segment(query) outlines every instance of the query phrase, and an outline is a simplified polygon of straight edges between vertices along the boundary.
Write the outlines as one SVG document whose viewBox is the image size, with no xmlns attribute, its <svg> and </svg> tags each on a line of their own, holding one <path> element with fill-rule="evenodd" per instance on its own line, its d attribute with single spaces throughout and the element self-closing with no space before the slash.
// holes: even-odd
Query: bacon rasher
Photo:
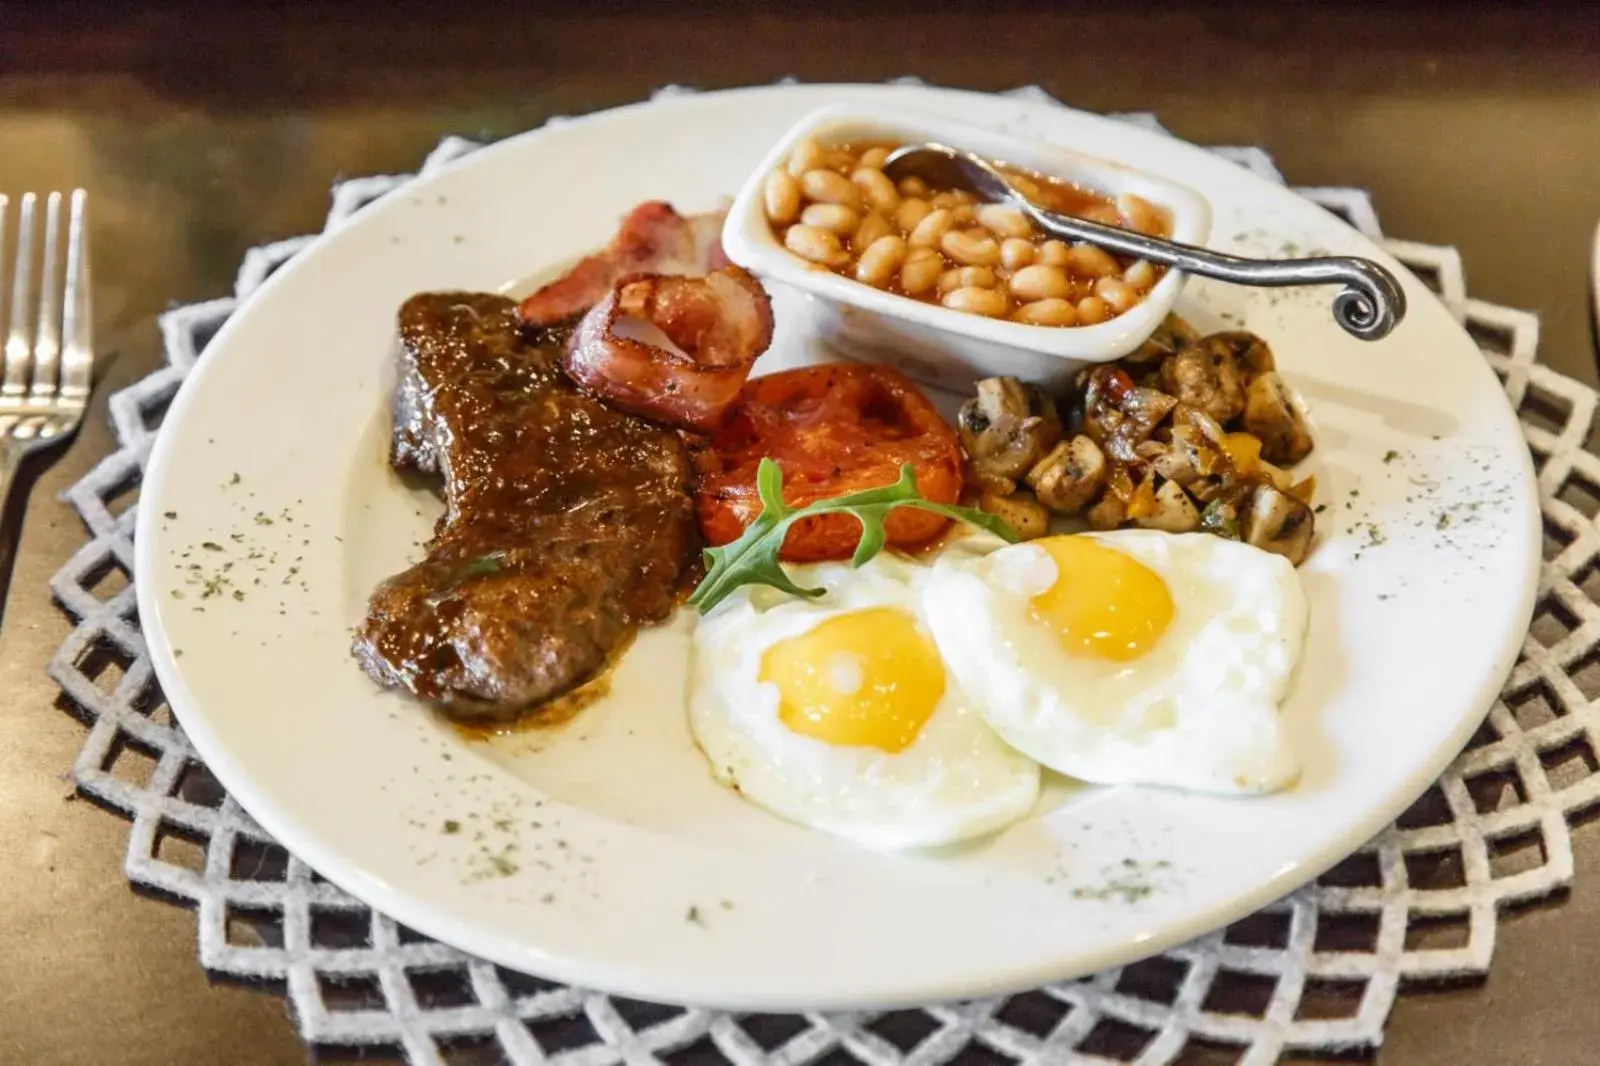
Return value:
<svg viewBox="0 0 1600 1066">
<path fill-rule="evenodd" d="M 624 218 L 617 234 L 605 249 L 580 261 L 570 272 L 523 299 L 518 307 L 518 319 L 523 326 L 542 327 L 562 322 L 586 311 L 601 301 L 623 276 L 640 273 L 701 275 L 726 265 L 720 242 L 724 212 L 683 216 L 663 201 L 646 201 L 635 208 Z"/>
<path fill-rule="evenodd" d="M 756 360 L 772 341 L 774 323 L 770 299 L 759 281 L 741 268 L 728 265 L 701 278 L 647 273 L 626 276 L 586 315 L 571 338 L 562 366 L 569 377 L 586 391 L 655 421 L 705 433 L 720 427 Z"/>
</svg>

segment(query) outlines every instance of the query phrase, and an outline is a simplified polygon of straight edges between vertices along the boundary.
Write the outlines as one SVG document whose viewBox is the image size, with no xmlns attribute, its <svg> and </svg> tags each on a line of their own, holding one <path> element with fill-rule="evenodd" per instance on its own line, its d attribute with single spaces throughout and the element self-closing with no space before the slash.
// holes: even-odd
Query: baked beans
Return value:
<svg viewBox="0 0 1600 1066">
<path fill-rule="evenodd" d="M 875 240 L 863 250 L 856 264 L 854 273 L 857 280 L 875 287 L 888 287 L 906 257 L 906 242 L 902 237 L 892 234 L 886 234 Z"/>
<path fill-rule="evenodd" d="M 841 270 L 849 265 L 850 257 L 843 249 L 837 236 L 831 231 L 803 223 L 799 223 L 788 227 L 784 239 L 786 248 L 795 254 L 814 263 Z"/>
<path fill-rule="evenodd" d="M 960 288 L 976 287 L 983 288 L 995 288 L 997 281 L 995 272 L 987 266 L 966 266 L 946 270 L 940 274 L 935 286 L 941 294 Z"/>
<path fill-rule="evenodd" d="M 1033 263 L 1037 250 L 1031 241 L 1021 238 L 1007 238 L 1000 246 L 1002 267 L 1015 272 Z"/>
<path fill-rule="evenodd" d="M 894 227 L 882 214 L 870 213 L 863 218 L 855 230 L 851 240 L 852 249 L 861 254 L 880 238 L 895 233 Z"/>
<path fill-rule="evenodd" d="M 825 146 L 809 138 L 797 144 L 786 163 L 767 177 L 762 197 L 767 219 L 788 250 L 805 260 L 877 288 L 956 310 L 1033 325 L 1063 327 L 1098 324 L 1138 306 L 1165 271 L 1146 260 L 1116 256 L 1093 244 L 1064 242 L 1044 234 L 1023 211 L 1009 204 L 981 203 L 966 189 L 932 189 L 918 176 L 893 182 L 882 169 L 894 145 Z M 1168 215 L 1161 207 L 1133 194 L 1112 198 L 1044 175 L 1004 168 L 1017 189 L 1040 207 L 1154 236 L 1169 234 Z"/>
<path fill-rule="evenodd" d="M 929 247 L 912 247 L 907 253 L 899 275 L 900 289 L 903 294 L 911 296 L 921 296 L 933 289 L 946 267 L 943 257 L 936 249 Z"/>
<path fill-rule="evenodd" d="M 804 224 L 827 230 L 841 237 L 847 237 L 856 232 L 861 222 L 861 217 L 855 210 L 839 204 L 829 203 L 812 203 L 807 205 L 801 213 L 800 220 Z"/>
</svg>

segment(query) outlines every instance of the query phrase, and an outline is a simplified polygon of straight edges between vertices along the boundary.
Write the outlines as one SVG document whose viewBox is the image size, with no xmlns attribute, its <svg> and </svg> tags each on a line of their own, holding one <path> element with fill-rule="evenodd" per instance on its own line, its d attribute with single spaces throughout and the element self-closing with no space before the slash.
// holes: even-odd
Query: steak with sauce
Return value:
<svg viewBox="0 0 1600 1066">
<path fill-rule="evenodd" d="M 446 507 L 423 561 L 384 582 L 374 593 L 352 648 L 365 671 L 382 685 L 406 688 L 458 721 L 487 724 L 508 722 L 600 675 L 640 625 L 661 621 L 674 607 L 687 566 L 697 553 L 689 456 L 676 434 L 582 394 L 559 370 L 570 326 L 519 333 L 513 301 L 491 294 L 439 293 L 414 296 L 399 311 L 401 380 L 395 394 L 391 465 L 440 476 Z"/>
</svg>

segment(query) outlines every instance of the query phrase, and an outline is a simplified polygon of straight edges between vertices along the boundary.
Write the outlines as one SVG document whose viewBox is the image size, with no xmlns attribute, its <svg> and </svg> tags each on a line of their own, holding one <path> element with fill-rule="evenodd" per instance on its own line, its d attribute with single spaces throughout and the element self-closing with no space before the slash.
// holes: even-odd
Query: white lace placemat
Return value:
<svg viewBox="0 0 1600 1066">
<path fill-rule="evenodd" d="M 176 308 L 160 318 L 168 364 L 109 400 L 119 448 L 64 495 L 86 523 L 91 537 L 51 582 L 56 599 L 78 622 L 48 668 L 91 727 L 73 772 L 81 791 L 133 818 L 125 871 L 134 884 L 198 905 L 199 959 L 210 972 L 274 983 L 285 991 L 302 1036 L 312 1044 L 390 1047 L 413 1063 L 740 1064 L 1136 1063 L 1159 1066 L 1179 1060 L 1265 1065 L 1291 1049 L 1355 1049 L 1377 1045 L 1401 981 L 1481 976 L 1490 964 L 1499 908 L 1552 893 L 1574 876 L 1568 820 L 1600 801 L 1600 528 L 1600 460 L 1583 449 L 1596 412 L 1597 393 L 1536 363 L 1537 321 L 1531 314 L 1469 299 L 1456 250 L 1385 238 L 1367 194 L 1356 189 L 1298 189 L 1370 236 L 1423 277 L 1475 337 L 1519 413 L 1539 470 L 1546 557 L 1534 625 L 1508 684 L 1480 733 L 1431 790 L 1389 830 L 1322 879 L 1246 920 L 1142 963 L 1014 996 L 885 1013 L 739 1015 L 634 1002 L 515 974 L 415 934 L 323 881 L 261 831 L 208 774 L 165 706 L 139 629 L 131 573 L 134 496 L 161 417 L 180 383 L 229 314 L 312 237 L 283 240 L 247 253 L 232 297 Z M 335 190 L 325 229 L 412 177 L 402 174 L 342 182 Z M 1283 179 L 1259 148 L 1218 148 L 1218 153 L 1276 182 Z M 478 147 L 449 137 L 427 158 L 423 174 Z M 1151 115 L 1120 116 L 1159 130 Z M 1048 100 L 1037 88 L 1016 95 Z"/>
</svg>

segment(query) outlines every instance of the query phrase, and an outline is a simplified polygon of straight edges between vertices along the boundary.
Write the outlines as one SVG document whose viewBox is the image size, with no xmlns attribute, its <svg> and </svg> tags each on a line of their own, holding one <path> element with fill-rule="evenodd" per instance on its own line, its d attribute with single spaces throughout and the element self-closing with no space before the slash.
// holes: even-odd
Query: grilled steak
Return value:
<svg viewBox="0 0 1600 1066">
<path fill-rule="evenodd" d="M 459 721 L 507 722 L 598 675 L 640 625 L 662 620 L 673 608 L 685 568 L 697 550 L 688 455 L 676 434 L 583 395 L 558 370 L 570 329 L 556 327 L 526 336 L 518 332 L 513 301 L 493 294 L 440 293 L 414 296 L 399 311 L 401 380 L 395 394 L 391 465 L 440 475 L 447 507 L 422 562 L 384 582 L 374 593 L 352 649 L 366 671 L 381 684 L 406 688 Z"/>
</svg>

